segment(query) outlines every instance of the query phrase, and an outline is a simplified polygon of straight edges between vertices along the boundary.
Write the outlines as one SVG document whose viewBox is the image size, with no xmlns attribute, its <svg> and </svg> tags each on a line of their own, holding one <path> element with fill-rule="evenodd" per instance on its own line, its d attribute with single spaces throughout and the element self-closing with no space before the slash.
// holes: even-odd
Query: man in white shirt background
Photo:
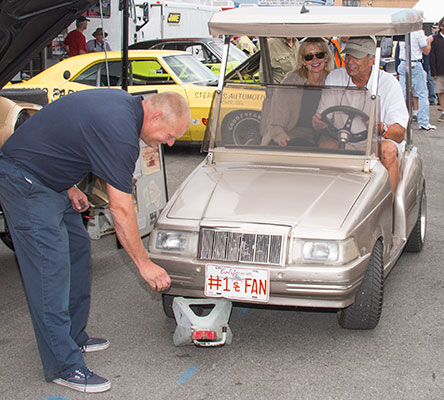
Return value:
<svg viewBox="0 0 444 400">
<path fill-rule="evenodd" d="M 431 49 L 432 37 L 426 37 L 423 30 L 419 30 L 411 33 L 411 73 L 412 87 L 418 98 L 418 111 L 417 120 L 420 129 L 426 131 L 435 130 L 436 126 L 429 124 L 429 102 L 426 75 L 421 62 L 423 54 L 428 55 Z M 406 71 L 405 54 L 405 43 L 400 43 L 400 59 L 401 61 L 398 67 L 399 80 L 403 91 L 404 99 L 406 95 L 405 90 L 405 75 Z"/>
</svg>

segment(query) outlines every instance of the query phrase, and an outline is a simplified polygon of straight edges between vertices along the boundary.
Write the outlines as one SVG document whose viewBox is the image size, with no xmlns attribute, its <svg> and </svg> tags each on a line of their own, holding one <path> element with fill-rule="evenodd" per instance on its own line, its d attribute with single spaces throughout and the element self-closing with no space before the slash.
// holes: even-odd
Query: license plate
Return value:
<svg viewBox="0 0 444 400">
<path fill-rule="evenodd" d="M 269 270 L 261 268 L 243 268 L 231 267 L 214 264 L 207 264 L 205 268 L 205 295 L 208 297 L 221 297 L 233 299 L 241 301 L 245 300 L 265 302 L 269 301 L 269 289 L 270 285 Z"/>
</svg>

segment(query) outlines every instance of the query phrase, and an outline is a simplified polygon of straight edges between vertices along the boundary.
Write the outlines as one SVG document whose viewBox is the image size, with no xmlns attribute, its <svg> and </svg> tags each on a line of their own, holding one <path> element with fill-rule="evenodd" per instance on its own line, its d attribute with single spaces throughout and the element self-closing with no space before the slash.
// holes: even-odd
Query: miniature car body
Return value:
<svg viewBox="0 0 444 400">
<path fill-rule="evenodd" d="M 172 296 L 199 297 L 224 297 L 236 302 L 305 307 L 337 308 L 340 325 L 346 328 L 371 329 L 377 326 L 382 308 L 384 280 L 404 250 L 421 251 L 425 238 L 426 212 L 425 179 L 422 170 L 422 160 L 408 133 L 407 146 L 400 159 L 401 179 L 394 199 L 388 174 L 380 160 L 380 137 L 376 128 L 379 124 L 379 99 L 377 88 L 313 87 L 291 85 L 220 83 L 210 114 L 204 145 L 208 151 L 206 159 L 195 169 L 170 200 L 158 219 L 149 241 L 149 256 L 170 274 L 173 285 L 163 299 L 164 311 L 171 317 Z M 238 9 L 215 14 L 209 25 L 212 35 L 226 35 L 226 45 L 231 35 L 316 37 L 322 30 L 322 36 L 403 35 L 421 28 L 421 14 L 413 10 L 342 7 L 314 7 L 303 13 L 296 7 L 256 7 L 251 9 Z M 302 111 L 295 106 L 307 90 L 321 97 L 326 95 L 340 99 L 348 96 L 353 107 L 335 106 L 324 110 L 352 123 L 333 127 L 332 132 L 341 144 L 335 148 L 324 148 L 314 133 L 298 137 L 287 146 L 281 147 L 269 140 L 267 122 L 262 112 L 265 100 L 286 95 L 296 114 Z M 243 141 L 233 141 L 227 131 L 237 130 L 235 137 L 244 137 Z M 261 40 L 261 52 L 268 51 L 266 41 Z M 356 117 L 361 128 L 353 128 Z M 376 64 L 381 59 L 377 49 Z"/>
</svg>

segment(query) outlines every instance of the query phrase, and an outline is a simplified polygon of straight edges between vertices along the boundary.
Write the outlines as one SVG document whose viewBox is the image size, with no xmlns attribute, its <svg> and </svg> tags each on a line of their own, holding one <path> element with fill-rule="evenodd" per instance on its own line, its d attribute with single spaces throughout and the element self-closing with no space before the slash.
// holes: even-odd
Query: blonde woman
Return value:
<svg viewBox="0 0 444 400">
<path fill-rule="evenodd" d="M 290 88 L 275 89 L 273 96 L 270 112 L 267 123 L 267 130 L 262 141 L 263 145 L 269 144 L 272 140 L 280 146 L 291 144 L 310 146 L 316 145 L 316 135 L 312 128 L 312 117 L 316 112 L 321 95 L 321 90 L 315 87 L 323 85 L 327 76 L 334 68 L 334 59 L 326 41 L 321 38 L 307 38 L 301 44 L 298 52 L 296 69 L 288 73 L 282 82 L 282 85 L 301 85 L 306 87 L 300 89 Z"/>
</svg>

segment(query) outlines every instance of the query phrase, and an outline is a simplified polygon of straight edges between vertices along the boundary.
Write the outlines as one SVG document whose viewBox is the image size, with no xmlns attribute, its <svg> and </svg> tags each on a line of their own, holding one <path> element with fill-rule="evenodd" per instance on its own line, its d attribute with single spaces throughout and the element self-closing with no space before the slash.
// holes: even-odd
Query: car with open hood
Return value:
<svg viewBox="0 0 444 400">
<path fill-rule="evenodd" d="M 204 145 L 209 154 L 179 188 L 161 213 L 149 240 L 149 253 L 152 260 L 166 269 L 172 280 L 170 291 L 162 296 L 165 315 L 173 316 L 172 303 L 175 296 L 198 298 L 224 298 L 238 303 L 336 309 L 340 325 L 345 328 L 372 329 L 377 326 L 382 309 L 384 281 L 404 250 L 420 252 L 425 240 L 426 218 L 426 191 L 421 156 L 412 142 L 410 125 L 407 129 L 406 147 L 400 158 L 399 170 L 401 178 L 394 197 L 388 173 L 381 161 L 381 139 L 379 113 L 378 80 L 369 88 L 231 82 L 220 82 L 211 110 Z M 380 62 L 380 40 L 383 36 L 408 35 L 422 27 L 421 13 L 414 10 L 343 7 L 257 7 L 247 10 L 243 8 L 215 14 L 209 24 L 211 35 L 225 35 L 225 43 L 229 43 L 231 35 L 259 36 L 265 64 L 265 82 L 272 82 L 266 37 L 317 37 L 321 31 L 323 36 L 352 36 L 375 35 L 378 43 L 375 64 Z M 304 112 L 307 101 L 319 101 L 324 97 L 338 100 L 323 111 L 325 122 L 335 118 L 326 131 L 339 144 L 334 147 L 322 146 L 317 133 L 313 130 L 299 134 L 285 147 L 273 142 L 264 107 L 269 99 L 279 98 L 297 114 Z M 234 128 L 243 141 L 233 141 L 228 132 Z M 345 97 L 352 106 L 340 104 Z"/>
</svg>

